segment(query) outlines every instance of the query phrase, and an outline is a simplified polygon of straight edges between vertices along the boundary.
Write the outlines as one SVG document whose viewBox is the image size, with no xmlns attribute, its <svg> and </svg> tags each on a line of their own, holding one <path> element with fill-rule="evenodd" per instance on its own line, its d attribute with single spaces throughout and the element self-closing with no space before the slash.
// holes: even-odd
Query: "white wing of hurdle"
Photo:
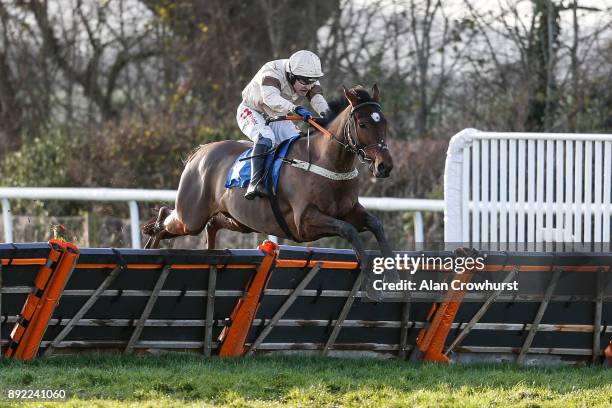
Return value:
<svg viewBox="0 0 612 408">
<path fill-rule="evenodd" d="M 448 149 L 445 172 L 445 241 L 459 243 L 541 243 L 545 242 L 610 243 L 612 206 L 612 134 L 557 134 L 484 132 L 473 129 L 465 129 L 452 138 Z"/>
</svg>

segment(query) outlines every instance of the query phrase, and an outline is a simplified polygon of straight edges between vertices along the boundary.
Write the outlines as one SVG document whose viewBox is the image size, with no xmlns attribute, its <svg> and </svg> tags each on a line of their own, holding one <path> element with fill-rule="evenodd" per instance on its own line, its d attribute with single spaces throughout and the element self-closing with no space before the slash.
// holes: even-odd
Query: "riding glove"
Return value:
<svg viewBox="0 0 612 408">
<path fill-rule="evenodd" d="M 296 106 L 294 109 L 294 111 L 297 115 L 302 116 L 302 117 L 304 121 L 307 121 L 312 118 L 312 113 L 303 107 L 301 106 Z"/>
</svg>

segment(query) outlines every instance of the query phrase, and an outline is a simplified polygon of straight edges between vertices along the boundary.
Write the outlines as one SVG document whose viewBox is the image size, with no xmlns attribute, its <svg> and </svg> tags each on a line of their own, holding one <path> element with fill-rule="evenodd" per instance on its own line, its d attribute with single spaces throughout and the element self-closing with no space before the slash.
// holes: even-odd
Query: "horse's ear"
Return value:
<svg viewBox="0 0 612 408">
<path fill-rule="evenodd" d="M 356 94 L 350 90 L 348 90 L 343 86 L 344 95 L 345 95 L 351 106 L 356 106 L 358 103 L 358 98 Z"/>
<path fill-rule="evenodd" d="M 374 84 L 374 85 L 372 89 L 372 97 L 374 101 L 379 102 L 380 102 L 380 93 L 377 84 Z"/>
</svg>

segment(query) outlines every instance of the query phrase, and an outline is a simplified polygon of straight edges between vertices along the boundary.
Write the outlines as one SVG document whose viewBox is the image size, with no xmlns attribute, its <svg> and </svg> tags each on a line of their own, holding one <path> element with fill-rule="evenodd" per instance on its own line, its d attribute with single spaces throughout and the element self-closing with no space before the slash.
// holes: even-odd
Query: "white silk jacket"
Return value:
<svg viewBox="0 0 612 408">
<path fill-rule="evenodd" d="M 261 113 L 264 113 L 269 116 L 281 116 L 292 112 L 296 105 L 300 105 L 300 103 L 296 103 L 300 97 L 294 90 L 287 78 L 286 71 L 286 65 L 289 59 L 282 59 L 268 62 L 259 70 L 251 81 L 242 92 L 243 101 L 245 105 Z M 315 112 L 321 115 L 329 109 L 328 105 L 322 94 L 322 90 L 318 80 L 306 96 Z"/>
</svg>

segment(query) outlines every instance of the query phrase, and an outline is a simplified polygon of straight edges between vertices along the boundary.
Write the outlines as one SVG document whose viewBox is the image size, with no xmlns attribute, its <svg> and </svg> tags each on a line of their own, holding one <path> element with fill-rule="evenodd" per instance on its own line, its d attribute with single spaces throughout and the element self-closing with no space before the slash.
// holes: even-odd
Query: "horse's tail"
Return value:
<svg viewBox="0 0 612 408">
<path fill-rule="evenodd" d="M 187 158 L 187 159 L 184 160 L 183 164 L 185 165 L 190 162 L 205 145 L 199 145 L 199 146 L 193 149 L 189 154 Z"/>
</svg>

